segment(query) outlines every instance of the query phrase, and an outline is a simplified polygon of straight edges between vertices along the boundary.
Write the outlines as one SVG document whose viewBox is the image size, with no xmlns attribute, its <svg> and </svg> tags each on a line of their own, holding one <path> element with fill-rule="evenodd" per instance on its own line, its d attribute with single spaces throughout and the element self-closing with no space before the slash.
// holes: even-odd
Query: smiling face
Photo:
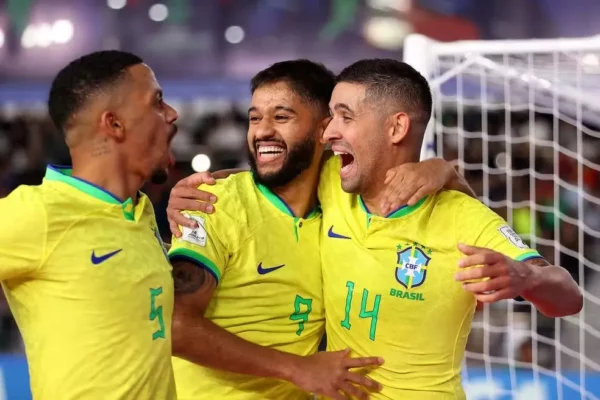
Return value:
<svg viewBox="0 0 600 400">
<path fill-rule="evenodd" d="M 249 121 L 248 140 L 250 165 L 257 181 L 271 188 L 280 187 L 286 185 L 308 168 L 320 154 L 316 154 L 318 138 L 321 133 L 320 127 L 321 119 L 310 104 L 293 91 L 287 83 L 283 82 L 265 84 L 257 88 L 253 93 L 251 105 L 249 109 Z"/>
<path fill-rule="evenodd" d="M 324 134 L 323 139 L 331 143 L 333 152 L 341 158 L 341 169 L 340 173 L 343 190 L 350 193 L 361 193 L 367 188 L 369 180 L 376 176 L 379 168 L 380 161 L 389 151 L 389 145 L 385 132 L 384 122 L 373 105 L 366 100 L 366 88 L 363 84 L 340 82 L 335 86 L 330 103 L 330 110 L 333 117 Z"/>
</svg>

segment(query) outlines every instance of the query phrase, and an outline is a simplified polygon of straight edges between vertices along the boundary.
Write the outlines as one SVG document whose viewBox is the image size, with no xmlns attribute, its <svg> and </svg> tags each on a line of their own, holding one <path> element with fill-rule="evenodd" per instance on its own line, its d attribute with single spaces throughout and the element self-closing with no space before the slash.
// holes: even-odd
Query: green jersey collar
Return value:
<svg viewBox="0 0 600 400">
<path fill-rule="evenodd" d="M 384 218 L 393 219 L 402 217 L 408 215 L 412 213 L 418 209 L 424 204 L 427 199 L 427 195 L 413 206 L 403 205 L 387 214 Z M 361 196 L 357 196 L 359 197 L 359 203 L 362 209 L 368 216 L 372 215 Z"/>
<path fill-rule="evenodd" d="M 285 214 L 293 218 L 297 218 L 292 210 L 286 202 L 280 197 L 266 186 L 255 181 L 255 183 L 260 192 L 264 195 L 266 199 L 278 209 Z M 313 217 L 317 215 L 321 212 L 320 205 L 316 204 L 318 205 L 306 215 L 303 219 L 308 219 Z"/>
<path fill-rule="evenodd" d="M 133 200 L 129 198 L 123 201 L 113 194 L 106 190 L 88 181 L 72 176 L 72 167 L 68 166 L 63 166 L 49 165 L 46 170 L 45 179 L 51 181 L 57 181 L 65 183 L 90 196 L 107 203 L 121 206 L 126 219 L 134 220 L 134 208 Z"/>
</svg>

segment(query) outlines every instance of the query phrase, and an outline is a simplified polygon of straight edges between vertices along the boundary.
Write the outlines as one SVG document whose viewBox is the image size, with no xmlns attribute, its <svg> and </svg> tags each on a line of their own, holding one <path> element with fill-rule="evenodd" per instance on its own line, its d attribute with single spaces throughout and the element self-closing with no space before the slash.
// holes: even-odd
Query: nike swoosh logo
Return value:
<svg viewBox="0 0 600 400">
<path fill-rule="evenodd" d="M 95 250 L 92 254 L 91 259 L 92 264 L 97 265 L 102 263 L 106 261 L 117 254 L 123 250 L 121 249 L 109 253 L 102 256 L 96 256 L 95 254 Z"/>
<path fill-rule="evenodd" d="M 262 266 L 262 262 L 258 264 L 257 271 L 260 275 L 264 275 L 279 269 L 285 266 L 285 264 L 269 268 L 263 268 Z"/>
<path fill-rule="evenodd" d="M 350 239 L 352 238 L 342 235 L 338 234 L 334 232 L 333 231 L 333 224 L 329 229 L 328 233 L 328 237 L 332 238 L 341 239 Z"/>
</svg>

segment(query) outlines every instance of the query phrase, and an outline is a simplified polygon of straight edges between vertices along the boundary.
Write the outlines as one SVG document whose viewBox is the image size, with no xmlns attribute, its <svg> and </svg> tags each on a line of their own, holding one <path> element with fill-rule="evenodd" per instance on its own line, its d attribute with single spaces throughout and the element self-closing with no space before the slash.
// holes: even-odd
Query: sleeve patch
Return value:
<svg viewBox="0 0 600 400">
<path fill-rule="evenodd" d="M 199 224 L 197 229 L 192 229 L 187 227 L 183 227 L 183 230 L 181 240 L 186 241 L 190 243 L 204 247 L 206 246 L 207 238 L 207 233 L 205 227 L 204 228 L 205 220 L 198 216 L 193 216 L 188 214 L 184 214 L 184 217 L 195 221 Z"/>
<path fill-rule="evenodd" d="M 498 230 L 515 246 L 520 249 L 528 249 L 529 247 L 516 233 L 510 226 L 506 225 L 501 227 Z"/>
</svg>

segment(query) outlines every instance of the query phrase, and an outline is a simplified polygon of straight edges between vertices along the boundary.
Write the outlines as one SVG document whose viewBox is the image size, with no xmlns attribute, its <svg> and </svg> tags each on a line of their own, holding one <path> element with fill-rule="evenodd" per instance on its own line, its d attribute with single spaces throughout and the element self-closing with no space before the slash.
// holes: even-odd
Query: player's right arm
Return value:
<svg viewBox="0 0 600 400">
<path fill-rule="evenodd" d="M 32 195 L 30 188 L 23 187 L 14 191 L 7 197 L 0 200 L 0 218 L 2 229 L 0 229 L 0 281 L 15 279 L 31 278 L 42 265 L 46 242 L 47 224 L 45 209 L 39 200 Z"/>
<path fill-rule="evenodd" d="M 192 214 L 201 227 L 194 231 L 184 227 L 181 239 L 174 238 L 169 254 L 173 269 L 175 304 L 172 331 L 174 355 L 200 365 L 229 372 L 290 381 L 306 391 L 341 399 L 338 389 L 362 399 L 367 398 L 365 394 L 359 391 L 353 384 L 361 385 L 371 390 L 378 390 L 378 384 L 362 375 L 348 371 L 352 368 L 382 364 L 377 357 L 365 358 L 350 358 L 348 352 L 332 352 L 303 357 L 283 352 L 247 341 L 219 326 L 204 315 L 228 263 L 230 254 L 235 251 L 234 245 L 241 240 L 236 220 L 227 214 L 225 209 L 213 214 Z M 217 217 L 222 219 L 216 224 Z"/>
</svg>

